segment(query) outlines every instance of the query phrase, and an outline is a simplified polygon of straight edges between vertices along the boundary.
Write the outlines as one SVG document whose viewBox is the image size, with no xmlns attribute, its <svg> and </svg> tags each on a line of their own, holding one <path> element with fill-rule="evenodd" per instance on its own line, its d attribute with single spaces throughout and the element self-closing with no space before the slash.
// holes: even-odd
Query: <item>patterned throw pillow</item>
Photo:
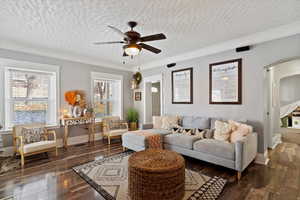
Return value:
<svg viewBox="0 0 300 200">
<path fill-rule="evenodd" d="M 45 129 L 43 128 L 22 128 L 21 135 L 22 135 L 24 144 L 28 144 L 42 141 L 43 139 L 43 133 L 45 133 Z"/>
<path fill-rule="evenodd" d="M 214 139 L 222 141 L 226 141 L 228 142 L 230 138 L 230 135 L 232 131 L 232 127 L 229 123 L 217 120 L 215 123 Z"/>
<path fill-rule="evenodd" d="M 214 130 L 208 129 L 203 129 L 205 130 L 201 129 L 196 129 L 195 132 L 195 136 L 196 136 L 202 139 L 211 139 L 213 138 L 213 134 Z"/>
<path fill-rule="evenodd" d="M 124 120 L 113 120 L 109 122 L 109 124 L 110 130 L 125 129 L 127 128 L 125 124 L 126 123 L 128 123 Z"/>
<path fill-rule="evenodd" d="M 172 130 L 172 133 L 177 133 L 189 135 L 193 135 L 195 134 L 194 129 L 190 128 L 186 128 L 176 125 L 178 126 L 174 126 L 171 130 Z"/>
</svg>

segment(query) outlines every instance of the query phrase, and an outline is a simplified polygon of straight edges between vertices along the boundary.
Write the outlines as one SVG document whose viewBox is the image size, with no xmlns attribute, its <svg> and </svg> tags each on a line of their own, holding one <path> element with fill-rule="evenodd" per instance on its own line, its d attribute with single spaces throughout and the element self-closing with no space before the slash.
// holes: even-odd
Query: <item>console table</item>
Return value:
<svg viewBox="0 0 300 200">
<path fill-rule="evenodd" d="M 95 138 L 95 118 L 93 117 L 80 117 L 76 118 L 65 118 L 61 119 L 62 124 L 64 127 L 64 131 L 63 144 L 64 148 L 67 148 L 68 144 L 69 128 L 69 126 L 80 125 L 88 125 L 89 137 L 89 142 L 94 142 Z"/>
</svg>

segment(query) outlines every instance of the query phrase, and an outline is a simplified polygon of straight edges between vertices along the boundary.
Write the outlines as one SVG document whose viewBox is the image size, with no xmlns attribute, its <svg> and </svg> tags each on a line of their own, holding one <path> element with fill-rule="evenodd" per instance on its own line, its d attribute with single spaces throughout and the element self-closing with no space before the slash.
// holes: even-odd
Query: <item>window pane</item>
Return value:
<svg viewBox="0 0 300 200">
<path fill-rule="evenodd" d="M 120 107 L 120 102 L 121 104 L 120 97 L 121 85 L 121 81 L 117 80 L 94 80 L 94 94 L 93 98 L 94 106 L 94 111 L 97 119 L 106 116 L 118 116 L 121 114 Z"/>
<path fill-rule="evenodd" d="M 44 101 L 21 101 L 19 102 L 14 102 L 12 106 L 13 106 L 13 110 L 12 117 L 13 117 L 12 121 L 14 125 L 20 124 L 35 123 L 46 123 L 47 115 L 48 103 Z"/>
<path fill-rule="evenodd" d="M 11 71 L 10 75 L 11 77 L 11 87 L 12 97 L 15 98 L 21 97 L 22 98 L 48 98 L 49 85 L 50 81 L 50 76 L 46 74 L 18 71 Z"/>
</svg>

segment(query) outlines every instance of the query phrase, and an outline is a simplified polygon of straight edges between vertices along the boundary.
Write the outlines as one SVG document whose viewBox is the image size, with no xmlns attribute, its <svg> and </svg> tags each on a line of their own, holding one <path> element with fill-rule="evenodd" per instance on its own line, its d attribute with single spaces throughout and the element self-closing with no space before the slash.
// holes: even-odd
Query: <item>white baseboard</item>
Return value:
<svg viewBox="0 0 300 200">
<path fill-rule="evenodd" d="M 267 150 L 263 153 L 258 153 L 256 157 L 254 162 L 257 164 L 266 165 L 268 164 L 269 160 L 268 156 L 268 152 Z"/>
</svg>

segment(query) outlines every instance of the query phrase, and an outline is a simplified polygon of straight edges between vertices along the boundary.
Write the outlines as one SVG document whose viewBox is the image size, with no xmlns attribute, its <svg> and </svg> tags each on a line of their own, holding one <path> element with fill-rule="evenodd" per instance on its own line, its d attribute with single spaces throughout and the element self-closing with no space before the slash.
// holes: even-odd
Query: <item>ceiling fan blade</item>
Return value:
<svg viewBox="0 0 300 200">
<path fill-rule="evenodd" d="M 149 45 L 143 43 L 139 43 L 139 44 L 142 48 L 157 54 L 161 52 L 161 50 Z"/>
<path fill-rule="evenodd" d="M 166 36 L 162 33 L 158 34 L 157 34 L 141 37 L 140 40 L 142 42 L 153 41 L 157 40 L 161 40 L 166 39 Z"/>
<path fill-rule="evenodd" d="M 112 29 L 118 34 L 124 38 L 130 39 L 129 38 L 127 35 L 117 28 L 113 26 L 109 25 L 107 26 Z"/>
<path fill-rule="evenodd" d="M 94 42 L 95 45 L 110 44 L 113 44 L 124 43 L 124 41 L 112 41 L 110 42 Z"/>
<path fill-rule="evenodd" d="M 124 57 L 128 56 L 124 51 L 123 53 L 123 57 Z"/>
</svg>

